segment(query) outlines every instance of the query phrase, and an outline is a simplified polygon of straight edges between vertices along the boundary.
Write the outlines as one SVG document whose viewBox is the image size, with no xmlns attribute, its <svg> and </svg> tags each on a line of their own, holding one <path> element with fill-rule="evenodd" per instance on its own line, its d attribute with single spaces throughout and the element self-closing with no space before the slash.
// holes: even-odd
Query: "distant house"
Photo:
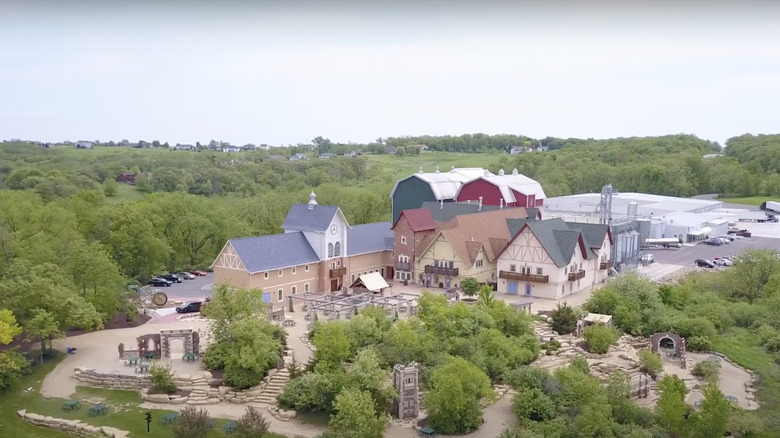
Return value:
<svg viewBox="0 0 780 438">
<path fill-rule="evenodd" d="M 344 156 L 354 157 L 358 156 L 362 156 L 362 154 L 363 154 L 361 150 L 351 150 L 353 151 L 346 152 L 345 151 Z"/>
<path fill-rule="evenodd" d="M 287 160 L 288 159 L 284 156 L 280 155 L 269 155 L 262 158 L 262 160 L 263 162 L 270 161 Z"/>
<path fill-rule="evenodd" d="M 255 147 L 256 150 L 266 150 L 266 151 L 270 149 L 270 146 L 267 144 L 261 144 Z"/>
<path fill-rule="evenodd" d="M 291 161 L 306 160 L 307 158 L 305 154 L 299 153 L 297 153 L 290 156 L 289 159 Z"/>
<path fill-rule="evenodd" d="M 138 174 L 139 173 L 121 173 L 115 178 L 116 182 L 121 182 L 133 185 L 135 185 L 137 180 Z"/>
<path fill-rule="evenodd" d="M 93 147 L 93 142 L 89 141 L 78 141 L 76 144 L 76 148 L 79 149 L 92 149 Z"/>
<path fill-rule="evenodd" d="M 178 144 L 178 142 L 175 146 L 170 146 L 168 147 L 172 150 L 196 150 L 196 146 L 189 144 Z"/>
<path fill-rule="evenodd" d="M 251 143 L 247 144 L 246 144 L 240 148 L 242 149 L 240 150 L 247 151 L 256 150 L 257 148 L 257 146 Z"/>
<path fill-rule="evenodd" d="M 549 150 L 548 146 L 539 146 L 534 150 L 539 151 L 547 151 Z"/>
<path fill-rule="evenodd" d="M 338 154 L 330 153 L 321 153 L 323 154 L 319 154 L 318 158 L 321 159 L 327 159 L 338 156 L 336 155 Z"/>
<path fill-rule="evenodd" d="M 531 147 L 517 146 L 511 146 L 509 149 L 509 153 L 513 155 L 525 153 L 527 152 L 531 152 L 533 150 Z"/>
<path fill-rule="evenodd" d="M 240 152 L 241 150 L 241 148 L 237 146 L 223 146 L 222 148 L 222 152 L 230 153 L 233 152 Z"/>
</svg>

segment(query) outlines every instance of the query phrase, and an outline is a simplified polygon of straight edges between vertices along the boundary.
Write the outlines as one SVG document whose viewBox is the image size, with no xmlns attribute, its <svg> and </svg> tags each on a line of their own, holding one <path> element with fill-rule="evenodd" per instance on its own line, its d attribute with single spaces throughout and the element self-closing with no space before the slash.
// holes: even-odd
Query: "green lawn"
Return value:
<svg viewBox="0 0 780 438">
<path fill-rule="evenodd" d="M 41 366 L 36 366 L 32 374 L 25 377 L 0 397 L 0 437 L 28 438 L 70 438 L 71 435 L 46 428 L 32 426 L 20 419 L 15 412 L 25 408 L 28 412 L 60 418 L 79 420 L 95 426 L 109 426 L 124 430 L 130 431 L 132 437 L 150 436 L 159 437 L 173 437 L 172 426 L 163 425 L 158 421 L 164 414 L 175 411 L 152 410 L 151 436 L 147 434 L 144 413 L 148 411 L 137 406 L 142 402 L 137 391 L 112 390 L 79 386 L 72 398 L 81 401 L 81 410 L 66 412 L 61 409 L 64 399 L 43 397 L 39 392 L 41 382 L 46 374 L 52 370 L 63 356 L 60 352 L 58 357 Z M 104 404 L 109 406 L 109 414 L 105 416 L 93 417 L 88 416 L 89 407 L 95 404 Z M 215 419 L 215 427 L 208 436 L 212 438 L 227 436 L 222 429 L 227 420 Z M 286 438 L 282 434 L 267 434 L 266 438 Z M 34 389 L 28 393 L 24 390 L 30 387 Z"/>
<path fill-rule="evenodd" d="M 725 198 L 718 197 L 717 200 L 721 202 L 728 203 L 750 205 L 754 206 L 758 206 L 767 201 L 771 201 L 780 202 L 780 199 L 764 196 L 755 196 L 753 197 L 734 198 L 730 198 L 724 197 Z"/>
<path fill-rule="evenodd" d="M 757 344 L 757 340 L 754 334 L 745 329 L 735 328 L 728 331 L 725 336 L 717 338 L 713 343 L 714 350 L 723 353 L 736 363 L 757 373 L 760 377 L 760 385 L 756 394 L 761 406 L 758 412 L 765 422 L 764 431 L 780 430 L 780 367 L 766 351 Z M 767 432 L 759 436 L 768 438 L 778 436 Z"/>
<path fill-rule="evenodd" d="M 117 194 L 114 196 L 105 198 L 108 202 L 117 203 L 121 202 L 126 201 L 132 202 L 141 200 L 145 195 L 145 193 L 141 191 L 135 186 L 124 183 L 117 183 Z"/>
</svg>

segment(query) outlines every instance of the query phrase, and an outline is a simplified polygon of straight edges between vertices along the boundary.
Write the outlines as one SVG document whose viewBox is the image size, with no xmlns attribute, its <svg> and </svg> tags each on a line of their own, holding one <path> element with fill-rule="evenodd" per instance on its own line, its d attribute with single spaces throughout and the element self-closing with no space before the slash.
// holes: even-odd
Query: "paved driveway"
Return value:
<svg viewBox="0 0 780 438">
<path fill-rule="evenodd" d="M 717 246 L 711 246 L 703 244 L 699 244 L 694 246 L 684 246 L 678 249 L 666 249 L 650 250 L 649 252 L 653 254 L 657 264 L 666 264 L 686 266 L 693 266 L 694 261 L 698 258 L 711 260 L 717 257 L 736 255 L 746 248 L 762 248 L 780 250 L 780 239 L 776 238 L 758 237 L 752 237 L 734 241 L 728 244 Z M 779 224 L 770 224 L 776 226 Z"/>
</svg>

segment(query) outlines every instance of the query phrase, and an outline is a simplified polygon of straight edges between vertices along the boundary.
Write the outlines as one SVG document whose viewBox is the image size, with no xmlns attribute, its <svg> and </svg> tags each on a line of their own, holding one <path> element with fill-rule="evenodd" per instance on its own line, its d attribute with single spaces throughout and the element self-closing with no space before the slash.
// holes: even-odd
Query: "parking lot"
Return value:
<svg viewBox="0 0 780 438">
<path fill-rule="evenodd" d="M 713 246 L 702 244 L 691 246 L 686 245 L 677 249 L 654 249 L 647 251 L 654 255 L 655 261 L 657 263 L 687 266 L 693 266 L 695 260 L 699 258 L 710 260 L 718 257 L 738 255 L 744 248 L 755 248 L 780 250 L 780 238 L 756 237 L 751 237 L 739 240 L 735 240 L 730 243 L 719 246 Z M 778 224 L 766 224 L 777 227 Z"/>
<path fill-rule="evenodd" d="M 200 276 L 190 280 L 184 280 L 180 283 L 175 283 L 168 287 L 159 287 L 151 288 L 156 292 L 161 292 L 166 294 L 170 300 L 180 301 L 202 299 L 210 296 L 213 280 L 213 274 L 209 273 L 205 276 Z"/>
</svg>

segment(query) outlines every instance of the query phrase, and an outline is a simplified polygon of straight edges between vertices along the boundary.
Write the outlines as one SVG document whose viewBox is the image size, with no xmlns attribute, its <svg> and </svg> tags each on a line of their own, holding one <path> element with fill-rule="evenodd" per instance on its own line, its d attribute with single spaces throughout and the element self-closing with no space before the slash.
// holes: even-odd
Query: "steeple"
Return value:
<svg viewBox="0 0 780 438">
<path fill-rule="evenodd" d="M 308 210 L 313 210 L 316 205 L 318 205 L 317 201 L 316 200 L 316 194 L 312 191 L 310 195 L 309 196 L 310 199 L 308 203 Z"/>
</svg>

